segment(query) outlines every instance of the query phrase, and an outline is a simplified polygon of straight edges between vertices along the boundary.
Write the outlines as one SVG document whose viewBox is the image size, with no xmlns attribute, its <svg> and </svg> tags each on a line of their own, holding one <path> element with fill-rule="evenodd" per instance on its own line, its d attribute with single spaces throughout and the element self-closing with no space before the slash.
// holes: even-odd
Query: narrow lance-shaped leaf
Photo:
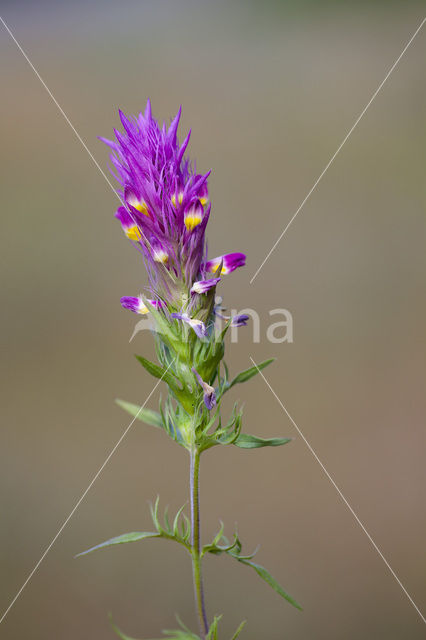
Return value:
<svg viewBox="0 0 426 640">
<path fill-rule="evenodd" d="M 256 375 L 259 371 L 263 369 L 273 362 L 276 358 L 272 358 L 267 360 L 240 373 L 233 379 L 229 385 L 228 389 L 238 383 L 242 383 L 248 380 Z"/>
<path fill-rule="evenodd" d="M 193 409 L 190 395 L 187 394 L 185 390 L 180 387 L 179 381 L 171 371 L 160 366 L 146 359 L 142 356 L 136 355 L 137 359 L 148 372 L 155 377 L 165 381 L 176 398 L 189 413 L 191 413 Z"/>
<path fill-rule="evenodd" d="M 291 441 L 293 438 L 274 438 L 266 439 L 259 437 L 247 434 L 240 433 L 237 439 L 232 443 L 241 448 L 247 449 L 251 449 L 271 446 L 274 447 L 283 445 Z"/>
<path fill-rule="evenodd" d="M 144 422 L 149 425 L 159 428 L 164 428 L 163 420 L 161 416 L 158 412 L 138 406 L 138 405 L 119 399 L 115 399 L 117 404 L 131 415 L 136 418 Z"/>
<path fill-rule="evenodd" d="M 170 371 L 148 360 L 142 356 L 136 355 L 135 357 L 150 374 L 155 377 L 164 380 L 172 389 L 178 389 L 177 379 L 175 377 Z"/>
<path fill-rule="evenodd" d="M 299 610 L 303 610 L 301 606 L 288 594 L 284 590 L 281 586 L 265 568 L 249 560 L 244 559 L 233 556 L 240 562 L 248 566 L 252 567 L 261 578 L 270 586 L 282 597 L 288 602 L 292 605 Z"/>
<path fill-rule="evenodd" d="M 240 634 L 246 623 L 246 620 L 244 620 L 239 626 L 234 634 L 231 639 L 232 640 L 236 640 L 237 638 Z"/>
<path fill-rule="evenodd" d="M 121 535 L 110 539 L 95 546 L 89 549 L 78 554 L 76 557 L 82 556 L 87 554 L 98 549 L 118 544 L 121 544 L 131 542 L 135 542 L 143 539 L 148 538 L 160 537 L 160 534 L 155 532 L 129 532 Z"/>
</svg>

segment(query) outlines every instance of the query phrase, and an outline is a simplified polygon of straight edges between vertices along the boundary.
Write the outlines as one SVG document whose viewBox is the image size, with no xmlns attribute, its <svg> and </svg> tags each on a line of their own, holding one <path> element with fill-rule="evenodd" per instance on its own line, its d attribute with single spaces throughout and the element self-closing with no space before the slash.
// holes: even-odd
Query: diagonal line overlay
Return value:
<svg viewBox="0 0 426 640">
<path fill-rule="evenodd" d="M 155 391 L 174 361 L 173 359 L 172 361 L 164 372 L 151 391 L 136 415 L 127 427 L 91 481 L 88 486 L 79 499 L 44 552 L 7 608 L 0 619 L 0 624 L 1 624 L 31 579 L 38 569 L 44 559 L 49 552 L 88 493 L 121 443 L 124 439 L 133 424 L 137 418 L 140 412 L 145 406 Z"/>
<path fill-rule="evenodd" d="M 320 182 L 351 135 L 380 91 L 416 37 L 426 21 L 426 18 L 424 18 L 400 54 L 387 73 L 385 77 L 376 90 L 362 111 L 325 167 L 294 214 L 281 233 L 251 279 L 249 284 L 252 284 L 267 261 L 280 242 L 295 219 Z"/>
<path fill-rule="evenodd" d="M 43 86 L 58 109 L 72 130 L 79 141 L 82 145 L 109 186 L 121 202 L 121 199 L 111 182 L 78 132 L 61 106 L 56 99 L 36 68 L 35 67 L 22 47 L 15 37 L 3 18 L 0 15 L 0 21 L 33 71 Z"/>
<path fill-rule="evenodd" d="M 278 396 L 252 357 L 250 355 L 250 359 L 256 368 L 271 392 L 306 445 L 311 453 L 314 457 L 348 509 L 369 540 L 372 545 L 381 558 L 396 581 L 424 623 L 426 624 L 426 619 L 419 608 L 416 604 L 379 548 L 352 507 L 312 447 Z"/>
</svg>

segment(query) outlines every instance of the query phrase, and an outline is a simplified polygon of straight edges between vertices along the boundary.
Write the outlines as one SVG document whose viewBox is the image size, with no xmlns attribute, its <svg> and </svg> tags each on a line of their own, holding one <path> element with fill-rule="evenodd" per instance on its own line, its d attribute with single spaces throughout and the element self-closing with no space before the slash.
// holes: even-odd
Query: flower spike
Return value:
<svg viewBox="0 0 426 640">
<path fill-rule="evenodd" d="M 148 276 L 147 295 L 121 297 L 122 307 L 140 315 L 149 314 L 155 343 L 156 362 L 139 355 L 135 357 L 148 373 L 168 387 L 167 396 L 161 401 L 159 412 L 127 402 L 117 401 L 135 419 L 163 430 L 177 443 L 190 453 L 190 520 L 180 509 L 171 525 L 166 514 L 160 520 L 158 499 L 152 509 L 155 530 L 122 534 L 88 550 L 156 537 L 175 540 L 188 550 L 192 558 L 196 605 L 199 615 L 200 637 L 181 624 L 181 631 L 164 631 L 168 637 L 217 640 L 219 615 L 210 622 L 206 613 L 202 583 L 202 559 L 205 554 L 228 554 L 240 563 L 249 566 L 279 594 L 296 608 L 301 608 L 262 566 L 252 562 L 253 554 L 243 554 L 241 540 L 236 532 L 231 542 L 225 537 L 223 525 L 210 544 L 200 546 L 199 475 L 201 453 L 219 445 L 234 445 L 242 449 L 280 446 L 289 442 L 289 438 L 263 438 L 242 432 L 242 412 L 235 404 L 230 421 L 223 420 L 222 397 L 236 385 L 246 382 L 271 363 L 270 359 L 242 371 L 231 379 L 225 361 L 225 337 L 230 327 L 246 326 L 250 316 L 243 313 L 228 317 L 216 290 L 223 276 L 246 264 L 246 254 L 234 252 L 209 259 L 205 235 L 212 208 L 208 184 L 210 172 L 198 173 L 186 154 L 191 132 L 180 142 L 178 136 L 181 108 L 168 125 L 154 120 L 149 99 L 143 112 L 131 117 L 119 112 L 122 131 L 114 130 L 115 141 L 100 139 L 109 146 L 113 174 L 119 183 L 118 194 L 122 204 L 115 214 L 125 233 L 142 257 Z M 131 340 L 145 321 L 137 322 Z M 235 640 L 242 629 L 243 623 L 232 636 Z M 120 637 L 127 637 L 114 627 Z"/>
</svg>

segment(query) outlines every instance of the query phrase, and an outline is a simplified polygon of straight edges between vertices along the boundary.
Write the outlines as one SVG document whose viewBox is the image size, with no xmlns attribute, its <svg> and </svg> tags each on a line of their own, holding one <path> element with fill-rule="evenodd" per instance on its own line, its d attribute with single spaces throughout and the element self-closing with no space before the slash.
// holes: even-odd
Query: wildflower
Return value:
<svg viewBox="0 0 426 640">
<path fill-rule="evenodd" d="M 204 339 L 207 334 L 207 330 L 205 324 L 200 320 L 195 318 L 191 318 L 188 314 L 184 313 L 172 313 L 171 317 L 182 321 L 189 325 L 200 339 Z"/>
<path fill-rule="evenodd" d="M 215 273 L 222 262 L 221 273 L 226 274 L 245 264 L 245 254 L 231 253 L 209 261 L 207 255 L 205 232 L 211 209 L 209 200 L 208 179 L 210 172 L 203 174 L 196 173 L 189 159 L 185 156 L 191 132 L 179 143 L 177 132 L 181 114 L 181 108 L 169 126 L 160 126 L 152 116 L 149 100 L 144 112 L 135 117 L 127 117 L 120 111 L 120 117 L 124 132 L 115 130 L 116 141 L 103 140 L 112 150 L 111 161 L 121 188 L 118 192 L 123 204 L 115 214 L 126 234 L 143 256 L 149 279 L 149 289 L 152 299 L 164 300 L 171 310 L 189 314 L 191 310 L 188 304 L 192 294 L 206 293 L 217 284 L 217 277 L 207 281 L 206 273 Z M 206 322 L 213 311 L 207 296 L 205 302 L 199 301 L 196 312 Z"/>
<path fill-rule="evenodd" d="M 153 260 L 158 263 L 167 264 L 169 258 L 169 254 L 165 248 L 157 238 L 152 237 L 150 245 L 151 245 L 151 249 Z"/>
<path fill-rule="evenodd" d="M 123 230 L 128 238 L 134 242 L 138 242 L 141 238 L 141 232 L 140 232 L 136 222 L 134 219 L 124 207 L 120 207 L 116 212 L 115 217 L 121 222 Z"/>
<path fill-rule="evenodd" d="M 189 160 L 184 157 L 190 135 L 189 133 L 181 145 L 176 135 L 181 113 L 180 109 L 168 128 L 164 124 L 161 128 L 152 115 L 149 100 L 145 112 L 137 117 L 127 117 L 119 112 L 124 132 L 115 131 L 116 141 L 103 140 L 112 150 L 111 161 L 122 189 L 118 191 L 123 203 L 116 215 L 128 236 L 136 242 L 143 255 L 148 273 L 151 292 L 174 303 L 176 307 L 180 307 L 182 287 L 174 287 L 176 278 L 190 289 L 195 280 L 199 278 L 201 264 L 205 256 L 205 230 L 210 212 L 210 205 L 203 207 L 199 198 L 207 203 L 207 181 L 210 171 L 203 175 L 195 173 Z M 167 262 L 168 270 L 161 268 Z"/>
<path fill-rule="evenodd" d="M 226 254 L 215 258 L 208 261 L 204 264 L 204 270 L 209 273 L 215 273 L 222 263 L 221 271 L 220 274 L 222 275 L 230 273 L 237 268 L 245 265 L 246 256 L 242 253 L 232 253 L 230 254 Z"/>
<path fill-rule="evenodd" d="M 141 297 L 132 297 L 126 296 L 122 297 L 120 301 L 123 308 L 130 310 L 133 312 L 145 315 L 150 312 L 148 308 L 143 301 Z"/>
<path fill-rule="evenodd" d="M 224 360 L 225 336 L 229 328 L 245 326 L 249 319 L 248 315 L 225 316 L 221 298 L 215 296 L 221 276 L 245 265 L 246 257 L 243 253 L 230 253 L 208 260 L 205 233 L 211 210 L 208 187 L 209 172 L 199 175 L 185 154 L 191 135 L 190 131 L 180 145 L 177 135 L 181 109 L 169 126 L 159 124 L 152 116 L 149 100 L 144 113 L 129 117 L 119 112 L 124 132 L 115 131 L 116 141 L 103 140 L 112 150 L 111 160 L 120 188 L 118 192 L 122 203 L 115 214 L 128 238 L 142 255 L 149 277 L 149 296 L 121 297 L 121 306 L 141 315 L 150 314 L 155 326 L 154 337 L 158 364 L 137 354 L 136 359 L 151 375 L 168 385 L 168 393 L 158 412 L 123 401 L 118 403 L 135 418 L 164 429 L 169 436 L 190 452 L 191 521 L 179 510 L 171 527 L 165 514 L 163 525 L 158 518 L 158 499 L 152 511 L 156 533 L 131 533 L 116 537 L 91 549 L 148 537 L 164 537 L 175 540 L 186 547 L 192 558 L 196 605 L 199 612 L 201 636 L 195 636 L 188 630 L 166 633 L 175 637 L 217 637 L 217 616 L 210 626 L 205 612 L 201 561 L 206 549 L 213 554 L 225 552 L 254 569 L 265 581 L 294 606 L 301 608 L 278 584 L 264 568 L 251 561 L 253 555 L 241 555 L 241 543 L 237 534 L 229 546 L 221 528 L 209 546 L 200 548 L 199 474 L 200 458 L 203 451 L 219 445 L 234 445 L 246 449 L 280 445 L 289 442 L 288 438 L 262 438 L 241 432 L 242 411 L 235 406 L 230 421 L 222 421 L 221 402 L 224 394 L 236 384 L 245 382 L 271 363 L 272 358 L 243 371 L 231 380 Z M 215 331 L 215 317 L 226 320 L 225 327 Z M 136 324 L 134 335 L 140 326 L 147 324 L 142 320 Z M 237 638 L 243 624 L 232 637 Z"/>
<path fill-rule="evenodd" d="M 204 211 L 203 207 L 200 200 L 197 200 L 189 204 L 185 210 L 184 217 L 184 221 L 186 229 L 190 232 L 192 231 L 202 222 Z"/>
<path fill-rule="evenodd" d="M 245 314 L 241 314 L 239 315 L 233 316 L 231 320 L 231 326 L 236 327 L 246 326 L 249 319 L 249 316 Z"/>
<path fill-rule="evenodd" d="M 124 194 L 126 203 L 129 205 L 130 209 L 134 209 L 138 212 L 143 214 L 147 216 L 149 215 L 148 211 L 148 207 L 146 203 L 142 197 L 138 196 L 134 190 L 130 187 L 126 186 Z"/>
<path fill-rule="evenodd" d="M 213 278 L 209 280 L 200 280 L 195 282 L 191 288 L 191 293 L 202 294 L 207 293 L 211 289 L 217 285 L 221 278 Z"/>
<path fill-rule="evenodd" d="M 207 183 L 208 182 L 204 182 L 200 188 L 198 194 L 198 196 L 199 200 L 203 207 L 209 202 L 208 186 Z M 203 176 L 198 175 L 197 178 L 201 178 Z"/>
<path fill-rule="evenodd" d="M 206 383 L 201 377 L 194 367 L 192 370 L 197 379 L 198 382 L 203 389 L 204 393 L 204 397 L 203 398 L 205 406 L 210 410 L 216 405 L 216 395 L 214 387 Z"/>
<path fill-rule="evenodd" d="M 145 304 L 142 297 L 132 297 L 126 296 L 122 297 L 120 301 L 123 308 L 124 308 L 143 315 L 149 313 L 149 308 Z M 149 304 L 156 308 L 163 308 L 165 304 L 161 301 L 153 300 L 146 300 Z"/>
</svg>

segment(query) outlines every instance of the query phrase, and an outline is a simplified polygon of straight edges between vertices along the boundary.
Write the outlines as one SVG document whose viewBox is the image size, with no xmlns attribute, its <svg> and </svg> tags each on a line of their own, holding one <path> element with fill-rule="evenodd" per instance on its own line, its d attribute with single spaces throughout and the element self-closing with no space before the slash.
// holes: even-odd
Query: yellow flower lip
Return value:
<svg viewBox="0 0 426 640">
<path fill-rule="evenodd" d="M 202 216 L 196 212 L 192 213 L 188 213 L 186 216 L 185 214 L 184 222 L 186 227 L 188 231 L 192 231 L 194 228 L 200 224 L 202 220 Z"/>
<path fill-rule="evenodd" d="M 149 310 L 141 298 L 139 296 L 138 301 L 138 306 L 136 310 L 137 313 L 143 315 L 145 315 L 149 313 Z"/>
<path fill-rule="evenodd" d="M 141 233 L 138 228 L 137 225 L 133 225 L 133 226 L 126 228 L 125 233 L 127 237 L 128 238 L 133 241 L 139 241 L 141 238 Z"/>
<path fill-rule="evenodd" d="M 132 192 L 127 195 L 127 203 L 136 210 L 144 215 L 148 216 L 149 214 L 148 208 L 146 203 L 141 197 L 140 199 Z"/>
</svg>

